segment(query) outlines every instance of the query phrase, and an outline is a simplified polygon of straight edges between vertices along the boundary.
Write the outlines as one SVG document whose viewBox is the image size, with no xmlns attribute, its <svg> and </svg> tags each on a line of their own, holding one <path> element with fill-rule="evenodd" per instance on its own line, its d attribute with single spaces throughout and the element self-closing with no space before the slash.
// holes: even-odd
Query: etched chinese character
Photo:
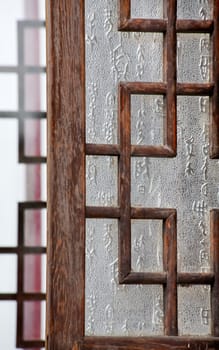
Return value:
<svg viewBox="0 0 219 350">
<path fill-rule="evenodd" d="M 201 308 L 200 315 L 201 313 L 201 320 L 203 325 L 207 325 L 209 324 L 210 314 L 210 310 L 208 309 Z"/>
<path fill-rule="evenodd" d="M 202 200 L 203 201 L 194 201 L 193 204 L 192 208 L 194 212 L 198 214 L 198 216 L 203 216 L 206 211 L 207 211 L 207 207 L 206 203 Z"/>
<path fill-rule="evenodd" d="M 113 28 L 112 19 L 112 11 L 111 11 L 107 9 L 105 9 L 104 12 L 104 31 L 107 38 L 108 39 L 110 38 L 110 34 L 111 34 Z"/>
<path fill-rule="evenodd" d="M 145 58 L 143 49 L 141 44 L 139 44 L 137 50 L 137 61 L 138 63 L 136 65 L 136 73 L 137 77 L 141 79 L 143 74 L 144 74 L 144 70 Z"/>
<path fill-rule="evenodd" d="M 208 98 L 204 97 L 200 97 L 199 100 L 199 105 L 201 114 L 202 113 L 207 113 L 208 111 Z"/>
<path fill-rule="evenodd" d="M 97 44 L 97 41 L 95 33 L 95 14 L 93 13 L 89 15 L 88 14 L 89 25 L 89 29 L 90 33 L 88 35 L 87 33 L 85 39 L 87 43 L 88 44 L 89 44 L 91 48 L 92 51 L 95 44 Z"/>
<path fill-rule="evenodd" d="M 200 58 L 200 63 L 199 65 L 200 69 L 200 73 L 203 80 L 204 80 L 208 79 L 209 73 L 209 67 L 210 63 L 209 60 L 209 56 L 205 56 L 203 54 Z"/>
</svg>

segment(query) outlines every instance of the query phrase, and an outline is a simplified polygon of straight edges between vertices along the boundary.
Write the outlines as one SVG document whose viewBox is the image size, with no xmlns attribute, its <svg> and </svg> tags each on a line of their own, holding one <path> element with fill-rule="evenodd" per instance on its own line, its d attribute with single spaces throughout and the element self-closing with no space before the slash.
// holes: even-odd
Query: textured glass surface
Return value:
<svg viewBox="0 0 219 350">
<path fill-rule="evenodd" d="M 197 82 L 201 83 L 210 81 L 211 61 L 212 61 L 211 56 L 212 55 L 211 50 L 210 38 L 208 34 L 178 34 L 177 37 L 177 78 L 179 82 Z"/>
<path fill-rule="evenodd" d="M 134 18 L 163 18 L 163 0 L 131 0 L 131 17 Z"/>
<path fill-rule="evenodd" d="M 103 219 L 105 220 L 89 219 L 86 222 L 86 298 L 85 311 L 86 315 L 85 328 L 85 333 L 89 335 L 136 336 L 153 334 L 156 335 L 163 333 L 163 290 L 162 286 L 142 285 L 118 285 L 118 224 L 117 220 Z"/>
<path fill-rule="evenodd" d="M 210 294 L 210 286 L 204 285 L 194 285 L 192 286 L 182 287 L 178 287 L 178 321 L 179 335 L 206 335 L 211 334 L 211 317 Z"/>
<path fill-rule="evenodd" d="M 108 1 L 106 0 L 87 0 L 85 9 L 86 49 L 86 141 L 90 143 L 117 143 L 117 131 L 118 87 L 118 81 L 162 81 L 163 69 L 163 34 L 159 33 L 123 32 L 118 32 L 117 0 Z M 150 64 L 153 60 L 153 65 Z"/>
<path fill-rule="evenodd" d="M 86 201 L 87 205 L 94 206 L 116 206 L 118 202 L 118 161 L 117 157 L 112 157 L 108 156 L 104 157 L 98 156 L 86 156 Z"/>
<path fill-rule="evenodd" d="M 164 99 L 162 95 L 136 95 L 132 94 L 131 97 L 131 143 L 139 145 L 150 145 L 163 144 L 163 122 L 165 110 Z"/>
<path fill-rule="evenodd" d="M 167 162 L 166 158 L 161 160 L 157 158 L 141 157 L 131 157 L 131 200 L 132 206 L 143 207 L 161 207 L 161 198 L 162 178 L 165 177 L 165 165 Z"/>
<path fill-rule="evenodd" d="M 17 255 L 15 254 L 2 254 L 4 255 L 0 255 L 0 274 L 1 278 L 0 289 L 0 293 L 16 293 L 17 289 Z"/>
<path fill-rule="evenodd" d="M 209 210 L 213 207 L 218 207 L 219 203 L 219 198 L 218 175 L 219 167 L 218 160 L 209 160 L 209 98 L 205 96 L 181 96 L 177 98 L 178 108 L 178 144 L 177 157 L 169 159 L 165 158 L 132 157 L 131 175 L 132 181 L 131 196 L 132 206 L 148 207 L 177 208 L 177 214 L 178 265 L 178 270 L 187 272 L 210 271 L 209 229 Z"/>
<path fill-rule="evenodd" d="M 162 220 L 131 220 L 131 229 L 132 239 L 131 237 L 132 247 L 131 257 L 132 259 L 131 264 L 132 266 L 132 270 L 138 272 L 155 272 L 163 270 L 163 245 Z"/>
<path fill-rule="evenodd" d="M 213 15 L 213 0 L 177 0 L 177 17 L 180 19 L 191 19 L 204 20 L 211 19 Z"/>
</svg>

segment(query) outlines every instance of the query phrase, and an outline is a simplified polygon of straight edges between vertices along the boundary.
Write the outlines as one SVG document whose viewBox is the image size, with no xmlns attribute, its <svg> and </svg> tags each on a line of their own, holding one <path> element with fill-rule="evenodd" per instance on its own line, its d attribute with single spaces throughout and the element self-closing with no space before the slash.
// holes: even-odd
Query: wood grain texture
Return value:
<svg viewBox="0 0 219 350">
<path fill-rule="evenodd" d="M 169 337 L 159 336 L 157 337 L 105 337 L 86 337 L 81 341 L 80 346 L 80 350 L 98 350 L 105 349 L 122 350 L 126 349 L 131 350 L 166 350 L 170 349 L 175 350 L 202 350 L 219 349 L 219 338 L 213 337 L 174 337 L 176 336 Z"/>
<path fill-rule="evenodd" d="M 212 37 L 213 51 L 213 69 L 211 78 L 212 78 L 214 85 L 214 90 L 212 100 L 212 111 L 210 125 L 210 157 L 218 159 L 219 157 L 219 2 L 215 0 L 214 3 L 214 29 Z"/>
<path fill-rule="evenodd" d="M 120 218 L 121 214 L 120 208 L 116 207 L 96 207 L 86 206 L 85 213 L 86 218 Z"/>
<path fill-rule="evenodd" d="M 119 222 L 119 251 L 118 255 L 119 267 L 119 281 L 124 279 L 123 278 L 130 272 L 131 268 L 131 222 L 130 218 L 131 206 L 131 200 L 130 196 L 131 188 L 131 161 L 130 157 L 131 151 L 131 117 L 130 113 L 131 107 L 131 102 L 130 95 L 128 89 L 121 85 L 119 87 L 119 124 L 120 146 L 119 169 L 119 182 L 119 198 L 120 212 L 121 216 Z"/>
<path fill-rule="evenodd" d="M 47 315 L 47 350 L 72 350 L 73 343 L 84 335 L 84 278 L 85 262 L 84 254 L 85 229 L 84 220 L 85 196 L 84 181 L 85 177 L 84 122 L 85 116 L 84 47 L 84 0 L 47 0 L 47 68 L 48 90 L 48 226 Z"/>
<path fill-rule="evenodd" d="M 169 0 L 164 2 L 165 6 L 165 11 L 167 19 L 167 29 L 164 35 L 164 63 L 163 76 L 164 80 L 167 84 L 166 101 L 166 117 L 164 120 L 164 144 L 168 146 L 176 155 L 177 149 L 177 127 L 176 94 L 176 36 L 176 0 Z"/>
<path fill-rule="evenodd" d="M 214 281 L 211 292 L 211 298 L 212 326 L 212 335 L 219 337 L 219 209 L 212 209 L 210 213 L 211 238 L 211 250 L 212 264 L 212 268 L 214 275 Z"/>
<path fill-rule="evenodd" d="M 87 142 L 85 149 L 87 155 L 99 155 L 116 156 L 120 154 L 120 147 L 119 145 L 107 144 L 88 144 Z"/>
<path fill-rule="evenodd" d="M 177 20 L 176 23 L 176 31 L 180 33 L 211 33 L 213 30 L 214 26 L 214 22 L 211 20 L 204 20 L 206 21 L 200 20 Z"/>
<path fill-rule="evenodd" d="M 121 31 L 140 32 L 165 32 L 166 30 L 167 25 L 167 21 L 162 19 L 147 19 L 137 18 L 133 19 L 129 18 L 131 19 L 123 19 L 119 24 L 118 29 Z"/>
<path fill-rule="evenodd" d="M 176 211 L 164 220 L 163 229 L 163 259 L 164 269 L 167 273 L 167 279 L 166 284 L 164 287 L 164 334 L 166 335 L 173 336 L 178 334 L 177 321 L 178 320 L 177 313 L 177 222 Z"/>
<path fill-rule="evenodd" d="M 177 95 L 204 96 L 210 96 L 213 94 L 214 88 L 214 84 L 210 83 L 199 84 L 193 83 L 177 83 L 177 90 L 176 88 Z"/>
</svg>

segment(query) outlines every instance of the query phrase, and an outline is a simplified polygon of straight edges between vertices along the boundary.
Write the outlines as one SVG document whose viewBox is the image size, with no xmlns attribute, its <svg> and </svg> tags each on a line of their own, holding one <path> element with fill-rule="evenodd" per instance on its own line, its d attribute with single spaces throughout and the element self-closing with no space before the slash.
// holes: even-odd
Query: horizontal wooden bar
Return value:
<svg viewBox="0 0 219 350">
<path fill-rule="evenodd" d="M 19 209 L 23 210 L 30 209 L 45 209 L 47 206 L 46 202 L 42 201 L 26 201 L 24 202 L 20 202 L 18 203 L 19 207 Z"/>
<path fill-rule="evenodd" d="M 20 246 L 18 247 L 0 247 L 0 254 L 16 254 L 20 253 L 27 254 L 45 254 L 46 252 L 46 247 L 37 247 L 31 246 L 33 247 L 24 246 Z"/>
<path fill-rule="evenodd" d="M 214 88 L 214 84 L 208 83 L 203 84 L 189 83 L 177 83 L 177 87 L 176 91 L 177 95 L 186 95 L 205 96 L 212 95 L 213 93 Z"/>
<path fill-rule="evenodd" d="M 120 153 L 120 147 L 119 145 L 111 144 L 91 144 L 87 143 L 85 146 L 85 149 L 86 155 L 97 155 L 118 156 Z"/>
<path fill-rule="evenodd" d="M 206 337 L 202 336 L 159 336 L 155 337 L 86 337 L 80 341 L 79 348 L 82 350 L 92 350 L 111 349 L 144 350 L 166 350 L 170 349 L 177 350 L 186 350 L 190 349 L 194 350 L 209 349 L 218 349 L 219 345 L 219 338 L 215 337 L 207 336 Z"/>
<path fill-rule="evenodd" d="M 156 208 L 144 208 L 132 207 L 131 210 L 131 218 L 134 219 L 156 219 L 160 220 L 168 218 L 170 215 L 175 214 L 176 214 L 176 209 Z"/>
<path fill-rule="evenodd" d="M 30 301 L 44 301 L 46 298 L 46 294 L 44 293 L 8 293 L 0 293 L 0 300 L 13 300 Z"/>
<path fill-rule="evenodd" d="M 44 73 L 46 72 L 46 68 L 42 66 L 0 66 L 0 73 L 33 73 L 37 74 Z"/>
<path fill-rule="evenodd" d="M 120 284 L 165 284 L 167 279 L 167 275 L 165 272 L 161 273 L 157 272 L 154 273 L 150 272 L 130 272 L 128 275 L 119 280 Z"/>
<path fill-rule="evenodd" d="M 20 112 L 18 111 L 0 111 L 0 118 L 12 118 L 29 119 L 45 119 L 47 116 L 46 112 L 35 112 L 29 111 L 31 112 L 25 111 Z"/>
<path fill-rule="evenodd" d="M 212 65 L 213 65 L 211 75 L 212 79 L 215 83 L 214 88 L 214 92 L 212 98 L 212 104 L 210 116 L 210 158 L 215 159 L 219 159 L 219 3 L 215 0 L 214 7 L 214 29 L 212 37 L 213 54 Z M 218 335 L 219 333 L 219 325 L 218 327 Z"/>
<path fill-rule="evenodd" d="M 19 348 L 44 348 L 45 346 L 45 341 L 41 340 L 22 340 L 21 342 L 20 340 L 18 344 L 17 342 L 17 346 L 19 346 Z"/>
<path fill-rule="evenodd" d="M 96 207 L 86 206 L 85 210 L 85 214 L 86 218 L 120 218 L 120 208 L 118 207 Z"/>
<path fill-rule="evenodd" d="M 176 31 L 182 33 L 212 33 L 214 26 L 214 22 L 211 20 L 199 21 L 201 20 L 177 20 L 176 23 Z"/>
<path fill-rule="evenodd" d="M 164 145 L 160 146 L 148 145 L 132 145 L 131 148 L 131 155 L 134 156 L 156 157 L 175 157 L 177 153 L 168 146 Z"/>
<path fill-rule="evenodd" d="M 120 84 L 120 90 L 123 89 L 129 94 L 149 94 L 153 95 L 158 94 L 166 94 L 167 86 L 165 83 L 153 83 L 147 82 L 149 83 L 141 82 L 123 82 L 121 83 Z"/>
<path fill-rule="evenodd" d="M 213 284 L 214 282 L 214 273 L 178 273 L 177 278 L 177 283 L 180 284 Z"/>
<path fill-rule="evenodd" d="M 32 164 L 46 163 L 47 162 L 47 158 L 43 156 L 31 156 L 19 155 L 19 163 Z"/>
<path fill-rule="evenodd" d="M 167 21 L 162 19 L 152 19 L 132 18 L 128 18 L 121 21 L 120 21 L 119 25 L 118 30 L 122 31 L 141 32 L 165 32 L 166 30 L 167 25 Z"/>
</svg>

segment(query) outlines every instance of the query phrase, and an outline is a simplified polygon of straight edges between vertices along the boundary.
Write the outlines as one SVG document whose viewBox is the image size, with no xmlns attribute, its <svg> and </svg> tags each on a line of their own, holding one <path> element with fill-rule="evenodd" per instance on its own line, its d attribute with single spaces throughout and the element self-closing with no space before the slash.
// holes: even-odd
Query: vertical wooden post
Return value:
<svg viewBox="0 0 219 350">
<path fill-rule="evenodd" d="M 85 177 L 84 134 L 85 95 L 84 88 L 84 0 L 47 0 L 47 51 L 48 107 L 48 249 L 47 300 L 47 350 L 71 350 L 76 341 L 84 335 L 84 253 L 85 227 L 84 223 L 85 199 L 84 181 Z"/>
</svg>

